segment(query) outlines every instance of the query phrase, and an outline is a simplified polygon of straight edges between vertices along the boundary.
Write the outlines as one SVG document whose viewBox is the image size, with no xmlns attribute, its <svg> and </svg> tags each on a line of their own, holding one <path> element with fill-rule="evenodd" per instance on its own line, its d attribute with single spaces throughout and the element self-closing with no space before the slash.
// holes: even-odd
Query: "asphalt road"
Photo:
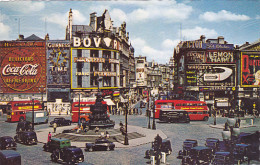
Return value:
<svg viewBox="0 0 260 165">
<path fill-rule="evenodd" d="M 213 123 L 213 118 L 210 118 L 209 121 L 193 121 L 189 124 L 167 123 L 162 123 L 156 122 L 156 128 L 162 130 L 166 134 L 168 138 L 171 142 L 173 151 L 172 154 L 167 157 L 167 163 L 173 165 L 179 165 L 181 162 L 181 160 L 177 159 L 178 151 L 182 149 L 182 142 L 186 139 L 197 139 L 199 144 L 204 146 L 206 138 L 211 137 L 218 138 L 222 140 L 221 133 L 223 130 L 209 127 L 209 125 Z M 147 164 L 148 160 L 144 158 L 145 151 L 151 148 L 151 144 L 146 144 L 140 146 L 129 148 L 120 148 L 113 151 L 108 151 L 86 152 L 83 150 L 85 157 L 85 162 L 97 165 L 143 165 Z M 41 143 L 36 144 L 38 145 L 30 146 L 19 144 L 18 143 L 17 150 L 22 156 L 22 165 L 35 165 L 56 164 L 51 161 L 49 152 L 44 152 L 42 146 L 44 145 Z M 6 116 L 0 116 L 0 136 L 15 136 L 15 131 L 17 123 L 9 123 L 5 122 Z M 147 117 L 145 117 L 145 109 L 143 109 L 143 115 L 128 115 L 128 124 L 143 127 L 147 127 L 148 121 Z M 121 120 L 124 124 L 124 116 L 120 115 L 111 115 L 111 119 L 115 121 L 117 125 Z M 260 130 L 259 121 L 256 127 L 253 127 L 241 129 L 241 132 L 249 132 L 253 131 Z M 217 124 L 224 124 L 228 118 L 219 117 L 217 120 Z M 35 125 L 35 130 L 48 127 L 48 124 L 43 124 L 39 125 Z M 52 121 L 54 117 L 50 117 L 50 121 Z M 136 105 L 138 108 L 139 104 Z M 151 122 L 152 125 L 152 119 Z"/>
</svg>

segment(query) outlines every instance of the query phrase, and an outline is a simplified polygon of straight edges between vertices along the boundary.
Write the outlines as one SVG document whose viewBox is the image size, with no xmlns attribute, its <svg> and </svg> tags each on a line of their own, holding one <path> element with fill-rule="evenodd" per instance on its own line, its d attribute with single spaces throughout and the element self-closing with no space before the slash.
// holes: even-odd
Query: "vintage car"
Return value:
<svg viewBox="0 0 260 165">
<path fill-rule="evenodd" d="M 3 150 L 1 151 L 0 152 L 0 165 L 21 165 L 21 155 L 17 152 L 13 150 Z"/>
<path fill-rule="evenodd" d="M 213 159 L 212 164 L 215 165 L 228 165 L 233 164 L 233 158 L 230 152 L 216 152 Z"/>
<path fill-rule="evenodd" d="M 220 141 L 218 140 L 220 139 L 212 138 L 207 138 L 206 141 L 205 146 L 211 148 L 213 151 L 214 152 L 218 151 Z"/>
<path fill-rule="evenodd" d="M 189 155 L 182 158 L 182 164 L 196 164 L 200 165 L 201 164 L 209 164 L 211 161 L 213 157 L 212 150 L 211 148 L 203 146 L 195 146 L 197 147 L 193 147 L 190 151 Z"/>
<path fill-rule="evenodd" d="M 57 126 L 64 126 L 71 125 L 71 120 L 68 120 L 62 117 L 57 117 L 59 118 L 54 118 L 54 120 L 50 122 L 50 126 L 53 126 L 54 122 L 55 124 L 56 122 Z"/>
<path fill-rule="evenodd" d="M 104 138 L 98 138 L 100 139 L 96 139 L 94 143 L 86 143 L 86 146 L 85 151 L 103 150 L 108 150 L 106 151 L 113 150 L 114 150 L 115 146 L 115 144 Z"/>
<path fill-rule="evenodd" d="M 170 155 L 172 153 L 172 149 L 170 140 L 162 140 L 162 142 L 160 152 L 164 152 L 167 154 L 165 155 Z M 152 149 L 146 151 L 145 154 L 145 158 L 151 159 L 150 158 L 152 155 L 153 157 L 155 153 L 154 149 L 153 145 L 154 147 L 154 142 L 152 142 Z"/>
<path fill-rule="evenodd" d="M 22 132 L 18 132 L 16 136 L 14 138 L 16 142 L 19 142 L 25 144 L 37 144 L 37 142 L 38 142 L 36 133 L 33 131 L 26 131 Z"/>
<path fill-rule="evenodd" d="M 191 148 L 198 146 L 198 144 L 197 140 L 190 139 L 186 139 L 183 143 L 183 149 L 179 151 L 178 156 L 178 157 L 176 158 L 181 159 L 185 156 L 189 155 L 189 150 L 190 152 Z"/>
<path fill-rule="evenodd" d="M 26 121 L 20 121 L 22 122 L 18 122 L 16 130 L 16 132 L 31 131 L 32 130 L 31 123 L 32 122 Z"/>
<path fill-rule="evenodd" d="M 51 138 L 51 140 L 43 145 L 43 147 L 44 151 L 51 152 L 52 152 L 57 149 L 61 149 L 62 148 L 71 146 L 71 143 L 69 139 L 61 138 Z"/>
<path fill-rule="evenodd" d="M 233 152 L 234 158 L 234 160 L 238 162 L 239 161 L 241 163 L 247 161 L 248 161 L 249 158 L 250 160 L 253 155 L 253 154 L 251 150 L 251 145 L 245 144 L 236 144 L 236 145 Z"/>
<path fill-rule="evenodd" d="M 13 138 L 9 136 L 2 136 L 4 137 L 0 137 L 0 148 L 1 150 L 12 149 L 16 150 L 17 145 Z"/>
<path fill-rule="evenodd" d="M 172 110 L 160 110 L 159 119 L 160 121 L 169 122 L 174 122 L 189 123 L 190 121 L 190 119 L 187 111 L 181 110 L 176 110 L 170 109 Z"/>
<path fill-rule="evenodd" d="M 81 162 L 84 162 L 84 155 L 81 149 L 74 146 L 69 146 L 71 147 L 65 147 L 60 149 L 56 149 L 51 155 L 51 160 L 54 162 L 65 162 L 67 164 L 73 164 Z"/>
</svg>

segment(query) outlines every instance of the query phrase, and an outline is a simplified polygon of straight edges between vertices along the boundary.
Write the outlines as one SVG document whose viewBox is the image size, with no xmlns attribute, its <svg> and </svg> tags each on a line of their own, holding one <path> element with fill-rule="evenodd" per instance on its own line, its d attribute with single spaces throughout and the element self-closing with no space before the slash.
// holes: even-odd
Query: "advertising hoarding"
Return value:
<svg viewBox="0 0 260 165">
<path fill-rule="evenodd" d="M 244 87 L 259 87 L 260 85 L 260 55 L 253 52 L 242 52 L 241 55 L 241 86 Z"/>
<path fill-rule="evenodd" d="M 65 40 L 61 40 L 59 41 L 48 41 L 47 44 L 47 55 L 48 59 L 47 70 L 48 76 L 47 83 L 48 87 L 53 87 L 51 88 L 60 87 L 70 87 L 70 42 Z"/>
<path fill-rule="evenodd" d="M 1 78 L 0 79 L 1 89 L 3 93 L 40 93 L 39 88 L 41 86 L 46 86 L 46 58 L 45 41 L 4 41 L 0 43 L 0 55 L 1 59 L 0 70 L 0 74 Z"/>
</svg>

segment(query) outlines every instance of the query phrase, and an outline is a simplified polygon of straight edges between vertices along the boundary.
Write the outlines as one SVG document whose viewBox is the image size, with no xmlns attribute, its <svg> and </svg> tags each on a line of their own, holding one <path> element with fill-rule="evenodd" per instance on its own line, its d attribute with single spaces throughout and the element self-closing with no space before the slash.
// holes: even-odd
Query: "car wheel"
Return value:
<svg viewBox="0 0 260 165">
<path fill-rule="evenodd" d="M 53 154 L 51 155 L 51 159 L 53 162 L 57 162 L 58 159 L 56 158 L 58 157 Z"/>
<path fill-rule="evenodd" d="M 208 121 L 208 117 L 204 117 L 203 121 L 204 119 L 204 121 Z"/>
<path fill-rule="evenodd" d="M 93 148 L 91 147 L 88 149 L 91 153 L 93 150 Z"/>
<path fill-rule="evenodd" d="M 110 149 L 108 145 L 106 149 L 108 152 Z"/>
</svg>

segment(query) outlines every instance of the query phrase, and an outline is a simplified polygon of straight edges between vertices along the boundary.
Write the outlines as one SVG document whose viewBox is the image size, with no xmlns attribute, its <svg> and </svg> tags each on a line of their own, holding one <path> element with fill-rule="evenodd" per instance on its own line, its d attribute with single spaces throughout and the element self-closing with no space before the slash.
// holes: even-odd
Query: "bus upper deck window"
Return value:
<svg viewBox="0 0 260 165">
<path fill-rule="evenodd" d="M 197 114 L 197 112 L 193 112 L 193 114 Z"/>
</svg>

